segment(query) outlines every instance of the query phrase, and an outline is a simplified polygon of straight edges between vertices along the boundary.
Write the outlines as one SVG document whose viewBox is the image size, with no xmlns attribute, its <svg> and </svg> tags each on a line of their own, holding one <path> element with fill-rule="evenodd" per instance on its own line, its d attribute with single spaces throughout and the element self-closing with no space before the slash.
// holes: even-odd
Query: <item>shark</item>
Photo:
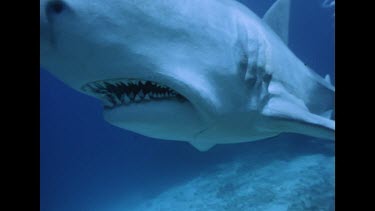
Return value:
<svg viewBox="0 0 375 211">
<path fill-rule="evenodd" d="M 330 140 L 335 140 L 334 100 L 335 90 L 328 75 L 323 78 L 308 67 L 288 48 L 288 32 L 291 0 L 277 0 L 261 18 L 241 3 L 233 0 L 47 0 L 40 0 L 40 65 L 70 87 L 81 93 L 97 98 L 103 102 L 103 114 L 105 121 L 117 127 L 146 136 L 158 139 L 188 142 L 200 151 L 206 151 L 218 144 L 240 143 L 267 139 L 285 133 L 295 133 Z"/>
</svg>

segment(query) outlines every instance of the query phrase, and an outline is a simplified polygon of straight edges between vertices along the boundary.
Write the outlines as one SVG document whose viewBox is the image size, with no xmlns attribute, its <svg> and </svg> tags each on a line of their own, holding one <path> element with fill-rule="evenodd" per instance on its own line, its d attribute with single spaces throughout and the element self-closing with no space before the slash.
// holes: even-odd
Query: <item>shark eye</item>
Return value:
<svg viewBox="0 0 375 211">
<path fill-rule="evenodd" d="M 54 0 L 56 1 L 52 1 L 48 2 L 47 6 L 46 7 L 47 14 L 61 14 L 66 8 L 66 6 L 64 2 L 59 0 Z"/>
</svg>

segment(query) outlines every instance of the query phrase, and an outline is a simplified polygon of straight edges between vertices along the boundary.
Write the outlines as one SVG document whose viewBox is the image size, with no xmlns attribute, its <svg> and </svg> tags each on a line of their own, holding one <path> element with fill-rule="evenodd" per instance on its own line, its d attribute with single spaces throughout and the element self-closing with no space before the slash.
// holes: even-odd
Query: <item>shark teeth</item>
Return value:
<svg viewBox="0 0 375 211">
<path fill-rule="evenodd" d="M 153 101 L 157 100 L 172 99 L 174 98 L 180 101 L 187 101 L 184 97 L 172 89 L 164 85 L 152 81 L 129 79 L 119 79 L 117 80 L 112 80 L 98 81 L 89 83 L 82 87 L 82 91 L 88 92 L 94 95 L 98 98 L 102 100 L 105 107 L 108 108 L 113 108 L 117 106 L 123 105 L 127 105 L 135 103 L 139 103 Z"/>
</svg>

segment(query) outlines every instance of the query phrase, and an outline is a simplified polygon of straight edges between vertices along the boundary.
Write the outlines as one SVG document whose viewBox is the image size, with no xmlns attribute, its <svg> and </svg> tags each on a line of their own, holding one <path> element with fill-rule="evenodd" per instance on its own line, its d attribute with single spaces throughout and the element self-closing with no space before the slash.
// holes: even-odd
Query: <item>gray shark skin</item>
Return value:
<svg viewBox="0 0 375 211">
<path fill-rule="evenodd" d="M 40 58 L 41 66 L 49 71 L 73 89 L 100 99 L 104 105 L 104 118 L 112 125 L 154 138 L 189 142 L 199 150 L 205 151 L 217 144 L 235 143 L 259 140 L 285 133 L 298 133 L 330 140 L 334 140 L 335 121 L 330 118 L 334 109 L 335 88 L 329 81 L 329 76 L 324 79 L 312 71 L 287 48 L 290 0 L 279 0 L 274 3 L 262 19 L 238 2 L 230 0 L 40 0 Z"/>
</svg>

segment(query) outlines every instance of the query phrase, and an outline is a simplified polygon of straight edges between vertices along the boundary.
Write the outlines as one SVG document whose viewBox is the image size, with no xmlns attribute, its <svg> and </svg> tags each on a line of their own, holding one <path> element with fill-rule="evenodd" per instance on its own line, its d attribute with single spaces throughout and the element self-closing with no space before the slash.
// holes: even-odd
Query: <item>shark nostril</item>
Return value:
<svg viewBox="0 0 375 211">
<path fill-rule="evenodd" d="M 47 3 L 46 8 L 46 12 L 48 16 L 61 14 L 66 8 L 66 4 L 63 1 L 59 0 L 55 0 Z"/>
</svg>

